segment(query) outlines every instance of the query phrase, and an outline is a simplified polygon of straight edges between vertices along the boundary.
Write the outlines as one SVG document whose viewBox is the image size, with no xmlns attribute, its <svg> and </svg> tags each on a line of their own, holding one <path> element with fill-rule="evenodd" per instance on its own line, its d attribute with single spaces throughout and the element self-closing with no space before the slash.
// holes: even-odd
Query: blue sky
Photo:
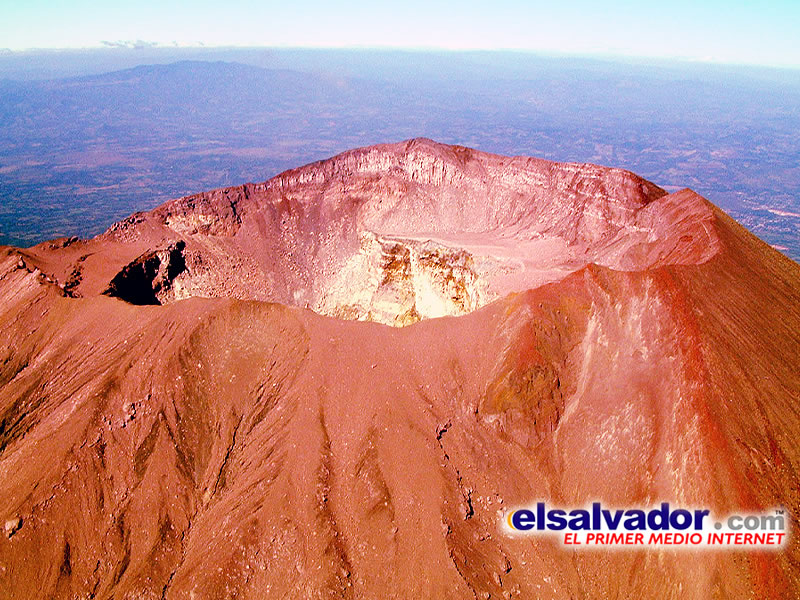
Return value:
<svg viewBox="0 0 800 600">
<path fill-rule="evenodd" d="M 800 0 L 775 0 L 768 2 L 707 0 L 659 2 L 565 0 L 548 2 L 515 0 L 411 0 L 387 3 L 356 1 L 291 0 L 258 2 L 247 0 L 210 1 L 142 0 L 0 0 L 0 49 L 98 47 L 103 42 L 143 40 L 163 44 L 230 46 L 382 47 L 466 49 L 525 49 L 539 52 L 589 55 L 673 58 L 719 62 L 800 67 Z"/>
</svg>

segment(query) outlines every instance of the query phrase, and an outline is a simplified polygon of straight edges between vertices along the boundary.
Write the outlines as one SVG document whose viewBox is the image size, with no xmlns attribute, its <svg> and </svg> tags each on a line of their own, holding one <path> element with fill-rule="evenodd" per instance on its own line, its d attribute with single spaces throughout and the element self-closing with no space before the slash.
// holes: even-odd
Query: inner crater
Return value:
<svg viewBox="0 0 800 600">
<path fill-rule="evenodd" d="M 430 240 L 422 240 L 395 238 L 364 232 L 361 236 L 359 251 L 353 255 L 320 291 L 313 308 L 320 313 L 345 319 L 366 320 L 397 326 L 404 326 L 426 318 L 466 314 L 487 303 L 491 295 L 480 268 L 472 254 L 465 250 L 446 246 Z"/>
<path fill-rule="evenodd" d="M 79 259 L 64 269 L 73 295 L 107 294 L 133 303 L 166 304 L 192 297 L 222 297 L 274 302 L 307 308 L 327 316 L 405 326 L 423 319 L 467 314 L 500 297 L 556 281 L 590 263 L 631 271 L 669 264 L 692 264 L 708 260 L 719 248 L 709 203 L 689 190 L 671 194 L 628 171 L 583 164 L 565 164 L 524 157 L 504 157 L 419 139 L 401 143 L 363 148 L 284 173 L 264 183 L 239 186 L 176 199 L 152 211 L 131 216 L 97 238 L 69 246 Z M 73 276 L 96 271 L 108 274 L 103 281 Z M 92 271 L 91 261 L 106 261 Z"/>
</svg>

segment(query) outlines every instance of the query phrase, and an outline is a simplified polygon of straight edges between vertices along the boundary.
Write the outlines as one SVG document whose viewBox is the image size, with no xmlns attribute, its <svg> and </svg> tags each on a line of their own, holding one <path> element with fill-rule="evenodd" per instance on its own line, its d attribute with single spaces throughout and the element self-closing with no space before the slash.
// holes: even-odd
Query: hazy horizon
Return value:
<svg viewBox="0 0 800 600">
<path fill-rule="evenodd" d="M 39 56 L 90 53 L 132 52 L 136 53 L 181 51 L 194 52 L 303 51 L 316 52 L 359 52 L 461 55 L 517 55 L 537 58 L 588 61 L 661 67 L 701 67 L 772 71 L 791 75 L 800 74 L 800 61 L 796 64 L 765 63 L 731 60 L 719 60 L 708 57 L 702 58 L 693 58 L 678 56 L 663 56 L 652 54 L 623 54 L 611 52 L 573 52 L 550 49 L 506 48 L 450 48 L 431 46 L 356 46 L 246 45 L 166 44 L 143 40 L 119 40 L 78 47 L 35 47 L 19 49 L 0 47 L 0 60 L 10 57 L 20 59 L 35 58 Z M 142 64 L 149 64 L 145 59 Z"/>
<path fill-rule="evenodd" d="M 302 0 L 292 3 L 254 3 L 249 0 L 231 0 L 223 5 L 209 0 L 199 0 L 188 10 L 178 4 L 161 0 L 120 0 L 100 5 L 84 0 L 63 4 L 45 0 L 33 0 L 0 8 L 0 38 L 2 46 L 14 51 L 36 48 L 91 48 L 132 45 L 239 47 L 458 50 L 516 50 L 593 57 L 659 58 L 727 64 L 740 64 L 800 68 L 800 51 L 794 25 L 800 21 L 800 4 L 787 0 L 745 4 L 711 0 L 701 3 L 679 0 L 666 4 L 633 3 L 628 0 L 610 0 L 601 4 L 586 0 L 557 4 L 540 0 L 498 0 L 490 4 L 448 0 L 433 4 L 418 0 L 409 0 L 401 5 L 365 5 L 352 0 L 333 4 L 316 0 Z"/>
<path fill-rule="evenodd" d="M 420 74 L 425 75 L 431 57 L 437 58 L 442 66 L 448 63 L 454 67 L 454 74 L 475 76 L 475 67 L 504 68 L 509 76 L 518 73 L 527 63 L 546 62 L 575 66 L 592 65 L 614 69 L 627 68 L 644 73 L 679 72 L 697 76 L 724 77 L 732 75 L 800 84 L 800 66 L 782 66 L 736 63 L 707 62 L 676 58 L 568 53 L 519 49 L 461 49 L 381 47 L 368 48 L 350 47 L 204 46 L 180 46 L 158 45 L 137 42 L 130 45 L 111 45 L 81 48 L 37 48 L 14 51 L 0 48 L 0 79 L 55 79 L 77 75 L 100 74 L 140 66 L 171 63 L 187 60 L 238 62 L 266 68 L 283 68 L 339 74 L 358 75 L 378 69 L 383 76 L 399 70 L 406 77 L 410 69 L 421 69 Z M 418 56 L 425 60 L 416 64 Z"/>
</svg>

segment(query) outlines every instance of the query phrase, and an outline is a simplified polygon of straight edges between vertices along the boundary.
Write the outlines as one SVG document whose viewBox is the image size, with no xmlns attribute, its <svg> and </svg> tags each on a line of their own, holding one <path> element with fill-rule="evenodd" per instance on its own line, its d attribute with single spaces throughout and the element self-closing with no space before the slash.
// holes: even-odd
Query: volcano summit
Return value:
<svg viewBox="0 0 800 600">
<path fill-rule="evenodd" d="M 665 502 L 722 515 L 784 507 L 789 515 L 800 515 L 800 373 L 800 266 L 764 244 L 691 189 L 671 194 L 625 170 L 488 154 L 423 139 L 359 149 L 252 184 L 186 197 L 128 218 L 92 240 L 60 239 L 28 249 L 3 248 L 0 268 L 0 517 L 8 533 L 0 539 L 0 586 L 12 598 L 785 598 L 800 595 L 800 551 L 793 535 L 780 551 L 686 550 L 575 551 L 550 538 L 509 536 L 499 525 L 506 510 L 542 499 L 554 506 L 650 506 Z"/>
</svg>

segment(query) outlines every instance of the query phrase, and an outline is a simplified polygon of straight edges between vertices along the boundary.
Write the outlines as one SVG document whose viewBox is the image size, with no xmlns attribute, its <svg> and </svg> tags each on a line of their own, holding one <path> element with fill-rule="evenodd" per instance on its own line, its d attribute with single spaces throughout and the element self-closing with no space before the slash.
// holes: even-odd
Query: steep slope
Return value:
<svg viewBox="0 0 800 600">
<path fill-rule="evenodd" d="M 354 151 L 265 182 L 179 200 L 121 223 L 94 240 L 63 240 L 27 250 L 6 249 L 0 261 L 0 517 L 11 524 L 0 543 L 0 587 L 13 598 L 501 598 L 791 598 L 800 593 L 800 554 L 793 536 L 785 549 L 770 551 L 663 551 L 574 551 L 549 538 L 509 537 L 498 526 L 504 509 L 545 497 L 555 505 L 578 506 L 597 499 L 617 507 L 670 501 L 726 512 L 784 507 L 800 515 L 799 460 L 800 269 L 689 190 L 670 195 L 626 171 L 489 155 L 421 140 Z"/>
</svg>

